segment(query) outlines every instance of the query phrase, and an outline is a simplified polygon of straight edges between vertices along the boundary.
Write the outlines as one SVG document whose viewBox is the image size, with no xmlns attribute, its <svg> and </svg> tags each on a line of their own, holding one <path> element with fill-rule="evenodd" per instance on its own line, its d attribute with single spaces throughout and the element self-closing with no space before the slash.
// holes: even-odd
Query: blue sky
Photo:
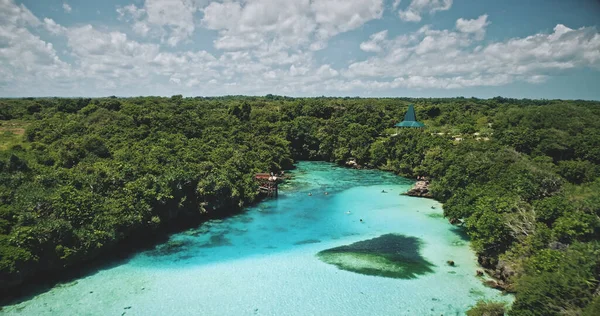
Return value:
<svg viewBox="0 0 600 316">
<path fill-rule="evenodd" d="M 0 97 L 36 96 L 109 96 L 168 95 L 201 96 L 235 94 L 264 95 L 269 93 L 296 96 L 404 96 L 425 97 L 458 96 L 487 98 L 497 96 L 524 98 L 600 99 L 600 0 L 509 0 L 499 1 L 465 0 L 111 0 L 98 1 L 78 0 L 0 0 Z"/>
</svg>

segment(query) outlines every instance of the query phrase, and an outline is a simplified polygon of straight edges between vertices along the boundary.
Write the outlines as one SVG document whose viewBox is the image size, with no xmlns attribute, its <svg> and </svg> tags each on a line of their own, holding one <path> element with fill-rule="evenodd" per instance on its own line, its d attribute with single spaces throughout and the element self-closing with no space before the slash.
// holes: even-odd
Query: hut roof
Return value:
<svg viewBox="0 0 600 316">
<path fill-rule="evenodd" d="M 404 127 L 421 128 L 425 126 L 423 123 L 417 121 L 415 112 L 414 107 L 411 103 L 406 114 L 405 113 L 404 121 L 403 121 L 399 123 L 395 124 L 395 127 Z"/>
<path fill-rule="evenodd" d="M 396 127 L 407 127 L 420 128 L 425 126 L 423 123 L 415 121 L 404 121 L 393 125 Z"/>
</svg>

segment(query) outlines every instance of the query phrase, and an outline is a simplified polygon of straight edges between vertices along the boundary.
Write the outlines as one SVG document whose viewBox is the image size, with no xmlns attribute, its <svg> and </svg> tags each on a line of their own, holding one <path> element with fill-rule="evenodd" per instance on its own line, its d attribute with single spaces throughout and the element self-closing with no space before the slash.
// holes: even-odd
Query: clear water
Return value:
<svg viewBox="0 0 600 316">
<path fill-rule="evenodd" d="M 170 241 L 150 251 L 142 252 L 126 261 L 70 283 L 59 285 L 48 291 L 16 305 L 6 306 L 0 312 L 9 315 L 461 315 L 479 299 L 495 299 L 509 302 L 511 298 L 485 287 L 475 275 L 477 268 L 476 258 L 462 235 L 441 216 L 441 206 L 435 201 L 398 195 L 410 187 L 412 181 L 383 172 L 345 169 L 327 163 L 300 162 L 293 181 L 281 187 L 279 199 L 263 202 L 240 215 L 223 220 L 210 221 L 197 228 L 171 236 Z M 365 275 L 342 270 L 319 260 L 315 255 L 320 251 L 388 234 L 392 233 L 419 238 L 422 243 L 421 255 L 433 265 L 433 272 L 411 279 L 398 279 Z M 457 265 L 452 268 L 445 263 L 452 259 Z"/>
</svg>

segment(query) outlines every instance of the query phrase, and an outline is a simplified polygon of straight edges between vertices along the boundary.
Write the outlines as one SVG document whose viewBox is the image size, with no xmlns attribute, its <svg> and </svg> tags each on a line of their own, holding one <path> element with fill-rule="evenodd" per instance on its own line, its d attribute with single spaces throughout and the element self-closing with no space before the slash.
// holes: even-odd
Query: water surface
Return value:
<svg viewBox="0 0 600 316">
<path fill-rule="evenodd" d="M 281 186 L 279 199 L 265 201 L 241 214 L 227 219 L 210 221 L 196 228 L 171 236 L 167 243 L 159 245 L 152 250 L 139 253 L 126 261 L 70 283 L 59 285 L 48 291 L 16 305 L 4 307 L 0 313 L 11 315 L 461 315 L 479 299 L 511 300 L 494 290 L 485 287 L 475 275 L 477 267 L 476 259 L 463 236 L 441 216 L 442 208 L 436 201 L 399 195 L 410 187 L 412 181 L 385 172 L 344 169 L 327 163 L 300 162 L 294 180 Z M 404 270 L 416 261 L 419 265 L 417 270 Z M 334 253 L 335 257 L 323 258 L 322 253 Z M 454 260 L 455 267 L 447 266 L 446 260 Z M 373 260 L 382 264 L 372 267 Z M 380 273 L 376 269 L 388 269 Z"/>
</svg>

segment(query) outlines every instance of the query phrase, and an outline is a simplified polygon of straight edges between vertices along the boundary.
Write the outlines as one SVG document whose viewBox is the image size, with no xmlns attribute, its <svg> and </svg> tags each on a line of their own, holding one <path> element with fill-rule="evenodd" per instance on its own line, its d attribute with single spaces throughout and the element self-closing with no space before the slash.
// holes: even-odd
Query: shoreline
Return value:
<svg viewBox="0 0 600 316">
<path fill-rule="evenodd" d="M 70 266 L 57 269 L 41 270 L 23 278 L 21 282 L 17 285 L 0 288 L 0 313 L 3 306 L 16 304 L 43 293 L 60 284 L 70 283 L 108 267 L 112 267 L 115 263 L 129 259 L 138 252 L 151 249 L 167 241 L 171 235 L 196 227 L 211 220 L 220 220 L 244 213 L 246 209 L 257 205 L 269 197 L 260 193 L 253 202 L 238 208 L 224 208 L 216 209 L 194 216 L 185 213 L 156 230 L 152 231 L 141 231 L 136 234 L 132 234 L 127 238 L 105 249 L 92 258 L 77 263 Z"/>
<path fill-rule="evenodd" d="M 99 253 L 96 257 L 65 268 L 55 270 L 49 274 L 44 273 L 48 271 L 40 271 L 28 277 L 21 284 L 0 290 L 3 297 L 0 301 L 0 312 L 2 306 L 15 304 L 29 299 L 46 291 L 59 284 L 72 282 L 79 278 L 87 276 L 112 265 L 120 261 L 129 259 L 138 252 L 151 249 L 164 242 L 173 234 L 179 233 L 187 229 L 198 226 L 208 221 L 216 219 L 225 219 L 245 212 L 247 208 L 257 205 L 269 197 L 260 194 L 252 203 L 236 209 L 216 209 L 211 212 L 202 214 L 198 217 L 183 216 L 159 229 L 152 234 L 152 238 L 145 239 L 143 234 L 132 236 Z M 494 280 L 486 280 L 482 279 L 482 283 L 487 286 L 508 293 L 507 289 L 511 286 L 492 272 L 498 267 L 487 267 L 481 264 L 481 256 L 476 253 L 479 264 L 488 277 Z M 399 193 L 403 195 L 431 199 L 438 202 L 429 191 L 430 180 L 415 179 L 415 183 L 407 192 Z M 395 173 L 389 170 L 378 168 L 371 168 L 364 166 L 350 166 L 338 162 L 338 166 L 352 169 L 363 170 L 369 169 Z M 456 227 L 458 223 L 452 220 L 447 220 Z M 411 179 L 407 176 L 397 174 L 395 175 Z M 285 171 L 295 170 L 295 167 Z"/>
</svg>

